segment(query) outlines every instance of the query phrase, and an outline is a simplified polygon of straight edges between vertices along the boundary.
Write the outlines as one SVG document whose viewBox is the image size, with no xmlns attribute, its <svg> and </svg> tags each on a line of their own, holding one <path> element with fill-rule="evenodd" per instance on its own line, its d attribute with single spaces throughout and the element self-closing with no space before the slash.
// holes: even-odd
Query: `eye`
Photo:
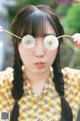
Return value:
<svg viewBox="0 0 80 121">
<path fill-rule="evenodd" d="M 57 48 L 59 44 L 57 37 L 56 37 L 53 35 L 49 35 L 45 37 L 44 42 L 45 47 L 50 50 L 53 50 Z"/>
<path fill-rule="evenodd" d="M 35 46 L 35 38 L 31 35 L 25 35 L 22 39 L 23 46 L 26 48 L 31 48 Z"/>
</svg>

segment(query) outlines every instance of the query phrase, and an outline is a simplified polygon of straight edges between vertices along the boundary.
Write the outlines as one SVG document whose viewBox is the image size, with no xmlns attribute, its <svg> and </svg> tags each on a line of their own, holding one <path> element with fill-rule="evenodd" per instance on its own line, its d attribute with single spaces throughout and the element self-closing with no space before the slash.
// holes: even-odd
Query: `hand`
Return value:
<svg viewBox="0 0 80 121">
<path fill-rule="evenodd" d="M 80 50 L 80 33 L 77 33 L 72 36 L 73 37 L 73 41 L 76 47 L 78 47 Z"/>
</svg>

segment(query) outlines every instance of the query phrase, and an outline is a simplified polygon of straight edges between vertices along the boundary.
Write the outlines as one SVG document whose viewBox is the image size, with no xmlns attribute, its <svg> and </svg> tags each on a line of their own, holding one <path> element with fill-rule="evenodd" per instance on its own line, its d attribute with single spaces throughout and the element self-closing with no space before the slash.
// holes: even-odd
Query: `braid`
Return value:
<svg viewBox="0 0 80 121">
<path fill-rule="evenodd" d="M 55 60 L 52 66 L 54 70 L 54 79 L 53 80 L 55 84 L 55 87 L 57 91 L 61 98 L 61 104 L 62 110 L 61 114 L 62 118 L 62 121 L 72 121 L 73 119 L 72 112 L 67 101 L 66 100 L 64 96 L 64 86 L 63 75 L 61 71 L 60 62 L 60 54 L 59 49 Z"/>
<path fill-rule="evenodd" d="M 19 107 L 18 100 L 22 97 L 23 93 L 23 80 L 22 67 L 22 62 L 19 56 L 18 48 L 17 47 L 15 43 L 13 44 L 15 44 L 14 48 L 15 46 L 14 50 L 15 48 L 14 59 L 15 57 L 14 62 L 14 67 L 13 65 L 14 71 L 14 79 L 12 83 L 13 83 L 12 95 L 15 101 L 13 109 L 11 115 L 10 121 L 18 121 L 19 111 Z"/>
</svg>

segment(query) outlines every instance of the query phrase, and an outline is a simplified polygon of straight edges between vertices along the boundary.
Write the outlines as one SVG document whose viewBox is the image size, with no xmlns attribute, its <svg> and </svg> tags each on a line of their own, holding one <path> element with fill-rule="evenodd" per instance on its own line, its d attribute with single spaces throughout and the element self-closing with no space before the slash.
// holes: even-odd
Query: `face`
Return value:
<svg viewBox="0 0 80 121">
<path fill-rule="evenodd" d="M 22 43 L 22 41 L 20 42 L 19 47 L 18 47 L 21 59 L 26 68 L 26 69 L 28 72 L 37 74 L 44 73 L 48 71 L 50 71 L 50 67 L 54 61 L 57 53 L 58 48 L 54 49 L 55 50 L 50 50 L 45 47 L 44 44 L 44 38 L 40 37 L 36 37 L 38 38 L 35 38 L 35 42 L 36 42 L 35 46 L 31 48 L 25 48 Z M 56 36 L 55 32 L 51 25 L 48 23 L 47 22 L 46 34 L 49 35 L 47 34 L 52 34 Z"/>
</svg>

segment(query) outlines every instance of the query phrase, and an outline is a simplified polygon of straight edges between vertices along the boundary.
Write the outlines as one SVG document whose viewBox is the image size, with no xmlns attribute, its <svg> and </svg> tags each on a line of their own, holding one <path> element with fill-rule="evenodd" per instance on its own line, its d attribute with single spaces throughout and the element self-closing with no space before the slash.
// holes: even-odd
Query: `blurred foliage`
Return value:
<svg viewBox="0 0 80 121">
<path fill-rule="evenodd" d="M 65 29 L 66 33 L 71 34 L 73 34 L 79 32 L 80 34 L 80 14 L 79 16 L 80 12 L 80 5 L 78 4 L 75 4 L 71 5 L 71 6 L 68 11 L 66 16 L 63 18 L 62 17 L 62 22 Z"/>
<path fill-rule="evenodd" d="M 79 17 L 80 11 L 80 5 L 78 4 L 75 4 L 71 5 L 61 5 L 56 8 L 57 12 L 58 13 L 60 17 L 60 21 L 64 29 L 65 34 L 67 34 L 72 35 L 76 33 L 80 33 L 80 15 Z M 72 67 L 80 69 L 80 50 L 75 47 L 73 43 L 68 42 L 68 46 L 66 45 L 65 47 L 65 44 L 62 48 L 62 50 L 65 50 L 61 52 L 64 52 L 60 55 L 62 55 L 62 65 L 63 67 L 66 66 Z M 65 13 L 64 11 L 65 9 Z M 66 39 L 65 41 L 67 41 Z M 69 41 L 71 41 L 70 39 Z M 72 47 L 69 47 L 70 46 Z"/>
<path fill-rule="evenodd" d="M 57 5 L 56 10 L 57 14 L 61 17 L 65 16 L 66 15 L 68 10 L 71 6 L 71 4 L 63 4 L 65 5 L 61 4 L 59 5 Z"/>
</svg>

